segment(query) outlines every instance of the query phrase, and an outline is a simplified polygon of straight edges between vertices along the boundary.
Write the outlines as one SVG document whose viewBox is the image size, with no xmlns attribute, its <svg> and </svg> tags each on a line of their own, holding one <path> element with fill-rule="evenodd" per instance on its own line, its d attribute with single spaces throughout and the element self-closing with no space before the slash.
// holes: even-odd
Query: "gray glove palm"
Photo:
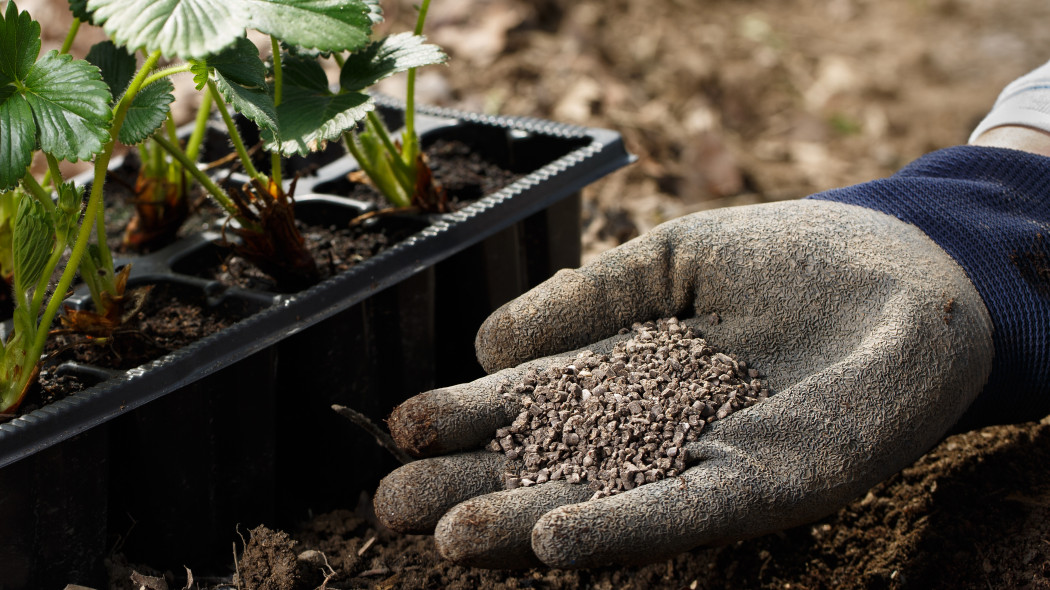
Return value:
<svg viewBox="0 0 1050 590">
<path fill-rule="evenodd" d="M 812 200 L 702 212 L 670 222 L 578 269 L 564 271 L 494 313 L 481 328 L 477 340 L 478 358 L 492 375 L 470 383 L 424 393 L 399 406 L 388 421 L 396 442 L 412 454 L 430 457 L 404 465 L 383 480 L 375 497 L 377 515 L 392 528 L 406 532 L 435 532 L 438 547 L 445 557 L 469 565 L 510 568 L 544 563 L 557 568 L 654 561 L 697 546 L 729 542 L 805 523 L 830 513 L 919 457 L 945 434 L 981 390 L 992 366 L 991 322 L 983 302 L 960 267 L 919 230 L 892 217 L 851 205 Z M 593 501 L 588 486 L 556 482 L 500 492 L 507 458 L 479 448 L 519 413 L 518 403 L 499 394 L 497 383 L 520 377 L 528 367 L 545 367 L 580 346 L 599 352 L 610 350 L 618 330 L 632 323 L 667 316 L 682 318 L 714 345 L 745 360 L 765 374 L 775 395 L 710 426 L 686 450 L 692 466 L 678 476 Z"/>
</svg>

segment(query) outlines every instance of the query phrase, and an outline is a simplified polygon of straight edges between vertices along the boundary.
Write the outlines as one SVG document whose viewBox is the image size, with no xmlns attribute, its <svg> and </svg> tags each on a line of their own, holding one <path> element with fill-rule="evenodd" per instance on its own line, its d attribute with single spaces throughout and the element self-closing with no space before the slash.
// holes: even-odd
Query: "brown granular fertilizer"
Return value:
<svg viewBox="0 0 1050 590">
<path fill-rule="evenodd" d="M 679 474 L 687 467 L 683 444 L 696 440 L 706 424 L 766 399 L 770 394 L 758 371 L 732 356 L 716 351 L 687 327 L 674 318 L 632 325 L 633 336 L 617 344 L 609 356 L 582 351 L 571 364 L 542 371 L 529 370 L 519 384 L 505 383 L 501 386 L 502 395 L 520 397 L 523 409 L 510 426 L 499 429 L 487 448 L 511 458 L 518 471 L 505 474 L 506 489 L 562 480 L 575 484 L 588 482 L 595 491 L 592 499 L 608 496 Z"/>
</svg>

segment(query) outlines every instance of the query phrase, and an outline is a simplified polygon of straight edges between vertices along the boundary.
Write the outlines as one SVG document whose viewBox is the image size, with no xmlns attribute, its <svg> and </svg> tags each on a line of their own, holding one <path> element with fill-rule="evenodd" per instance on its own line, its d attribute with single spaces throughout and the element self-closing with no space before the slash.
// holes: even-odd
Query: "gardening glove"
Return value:
<svg viewBox="0 0 1050 590">
<path fill-rule="evenodd" d="M 927 155 L 890 178 L 818 195 L 809 200 L 708 211 L 669 222 L 576 270 L 566 270 L 495 312 L 482 326 L 476 343 L 480 362 L 494 374 L 473 382 L 420 394 L 395 409 L 388 422 L 396 442 L 411 454 L 427 458 L 404 465 L 382 481 L 374 499 L 378 517 L 396 531 L 434 533 L 439 550 L 447 558 L 472 566 L 511 568 L 542 564 L 562 568 L 655 561 L 697 546 L 726 543 L 809 522 L 830 513 L 921 456 L 953 427 L 1045 416 L 1050 375 L 1050 271 L 1045 233 L 1050 227 L 1050 159 L 1013 150 L 963 146 Z M 667 315 L 682 318 L 714 346 L 737 355 L 764 373 L 774 393 L 766 400 L 709 425 L 685 450 L 689 466 L 681 475 L 591 501 L 592 489 L 559 481 L 504 491 L 502 474 L 513 469 L 505 455 L 479 449 L 518 414 L 521 405 L 501 392 L 504 381 L 518 382 L 528 369 L 567 364 L 578 347 L 607 354 L 622 327 Z"/>
</svg>

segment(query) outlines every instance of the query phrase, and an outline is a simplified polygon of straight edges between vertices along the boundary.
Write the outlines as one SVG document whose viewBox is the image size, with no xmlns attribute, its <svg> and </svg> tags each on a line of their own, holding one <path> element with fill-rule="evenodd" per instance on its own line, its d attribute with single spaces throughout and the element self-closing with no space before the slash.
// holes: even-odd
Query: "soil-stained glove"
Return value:
<svg viewBox="0 0 1050 590">
<path fill-rule="evenodd" d="M 723 543 L 801 524 L 828 514 L 919 457 L 955 425 L 1042 417 L 1050 399 L 1050 218 L 1050 159 L 1014 150 L 960 146 L 924 157 L 890 178 L 818 195 L 812 200 L 718 210 L 674 220 L 576 270 L 565 271 L 494 313 L 478 332 L 478 359 L 494 374 L 471 383 L 424 393 L 399 406 L 388 421 L 396 442 L 411 453 L 426 458 L 403 466 L 383 480 L 374 500 L 378 516 L 397 531 L 434 531 L 440 552 L 457 562 L 488 567 L 518 567 L 541 563 L 561 568 L 652 561 L 701 545 Z M 589 487 L 558 482 L 500 491 L 507 458 L 479 448 L 519 413 L 518 402 L 501 394 L 500 382 L 519 379 L 528 368 L 566 363 L 568 352 L 581 347 L 607 353 L 620 327 L 664 316 L 684 318 L 713 345 L 735 354 L 763 372 L 775 393 L 767 400 L 709 425 L 685 450 L 691 466 L 680 475 L 592 501 Z"/>
</svg>

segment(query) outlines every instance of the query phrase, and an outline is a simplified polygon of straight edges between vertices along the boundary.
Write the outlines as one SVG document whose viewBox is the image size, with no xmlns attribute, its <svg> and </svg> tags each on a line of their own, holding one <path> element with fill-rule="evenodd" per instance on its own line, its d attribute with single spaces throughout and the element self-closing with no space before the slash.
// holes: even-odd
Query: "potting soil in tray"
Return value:
<svg viewBox="0 0 1050 590">
<path fill-rule="evenodd" d="M 249 314 L 245 311 L 237 312 L 228 307 L 211 309 L 173 297 L 171 285 L 164 285 L 154 289 L 143 299 L 146 303 L 133 322 L 105 342 L 64 333 L 49 341 L 47 352 L 55 360 L 95 365 L 110 369 L 125 369 L 135 367 L 224 328 Z M 311 201 L 300 204 L 307 221 L 296 222 L 308 247 L 317 262 L 323 278 L 335 275 L 388 248 L 425 226 L 423 219 L 401 215 L 381 216 L 349 227 L 346 222 L 354 215 L 348 213 L 332 224 L 330 209 L 311 216 Z M 451 202 L 464 205 L 512 181 L 520 176 L 480 157 L 461 141 L 437 140 L 428 149 L 435 175 L 447 190 Z M 195 273 L 233 286 L 269 290 L 278 289 L 272 279 L 239 256 L 228 256 L 219 247 L 178 263 L 176 270 L 200 267 Z M 32 393 L 18 413 L 23 413 L 92 385 L 74 374 L 44 371 L 40 390 Z M 106 192 L 111 210 L 121 210 L 120 200 L 134 197 L 122 182 L 110 183 L 113 192 Z M 366 184 L 354 183 L 351 196 L 382 202 L 375 190 Z M 134 179 L 137 158 L 131 157 L 114 173 Z M 114 229 L 110 234 L 111 248 L 119 247 L 121 231 Z M 206 219 L 209 212 L 216 221 L 221 213 L 216 207 L 207 207 L 200 219 Z M 210 263 L 200 264 L 201 257 L 210 258 Z M 327 225 L 320 221 L 326 218 L 331 222 Z M 127 214 L 114 216 L 124 220 Z"/>
<path fill-rule="evenodd" d="M 523 409 L 510 426 L 498 429 L 487 449 L 505 454 L 518 469 L 504 475 L 507 489 L 563 480 L 573 484 L 588 483 L 594 491 L 593 500 L 677 475 L 686 468 L 685 444 L 696 440 L 706 424 L 767 399 L 770 393 L 758 371 L 744 361 L 718 351 L 675 318 L 634 324 L 631 337 L 616 344 L 610 355 L 597 355 L 590 351 L 581 352 L 570 365 L 549 367 L 544 373 L 531 369 L 520 383 L 502 385 L 503 395 L 521 400 Z"/>
<path fill-rule="evenodd" d="M 381 252 L 426 226 L 428 221 L 416 211 L 385 212 L 365 222 L 349 223 L 359 212 L 333 216 L 330 208 L 319 214 L 311 214 L 309 200 L 296 203 L 297 226 L 324 279 L 346 270 L 358 263 Z M 456 210 L 516 180 L 520 175 L 484 158 L 463 141 L 438 139 L 424 148 L 436 181 L 445 190 L 451 210 Z M 281 290 L 267 275 L 239 256 L 214 251 L 209 260 L 184 261 L 178 268 L 204 278 L 219 280 L 225 284 L 254 289 Z M 347 180 L 320 186 L 314 190 L 337 192 L 340 196 L 371 204 L 380 209 L 389 209 L 390 204 L 369 184 Z"/>
<path fill-rule="evenodd" d="M 31 390 L 18 412 L 24 413 L 72 394 L 97 383 L 100 379 L 98 374 L 79 374 L 75 371 L 56 370 L 55 364 L 68 361 L 107 369 L 122 370 L 136 367 L 161 357 L 176 349 L 224 329 L 258 309 L 248 303 L 228 299 L 214 305 L 207 304 L 202 295 L 187 286 L 170 283 L 160 283 L 145 287 L 129 287 L 128 294 L 138 302 L 126 325 L 106 338 L 93 337 L 62 331 L 49 339 L 45 349 L 48 368 L 42 369 L 38 387 Z"/>
</svg>

